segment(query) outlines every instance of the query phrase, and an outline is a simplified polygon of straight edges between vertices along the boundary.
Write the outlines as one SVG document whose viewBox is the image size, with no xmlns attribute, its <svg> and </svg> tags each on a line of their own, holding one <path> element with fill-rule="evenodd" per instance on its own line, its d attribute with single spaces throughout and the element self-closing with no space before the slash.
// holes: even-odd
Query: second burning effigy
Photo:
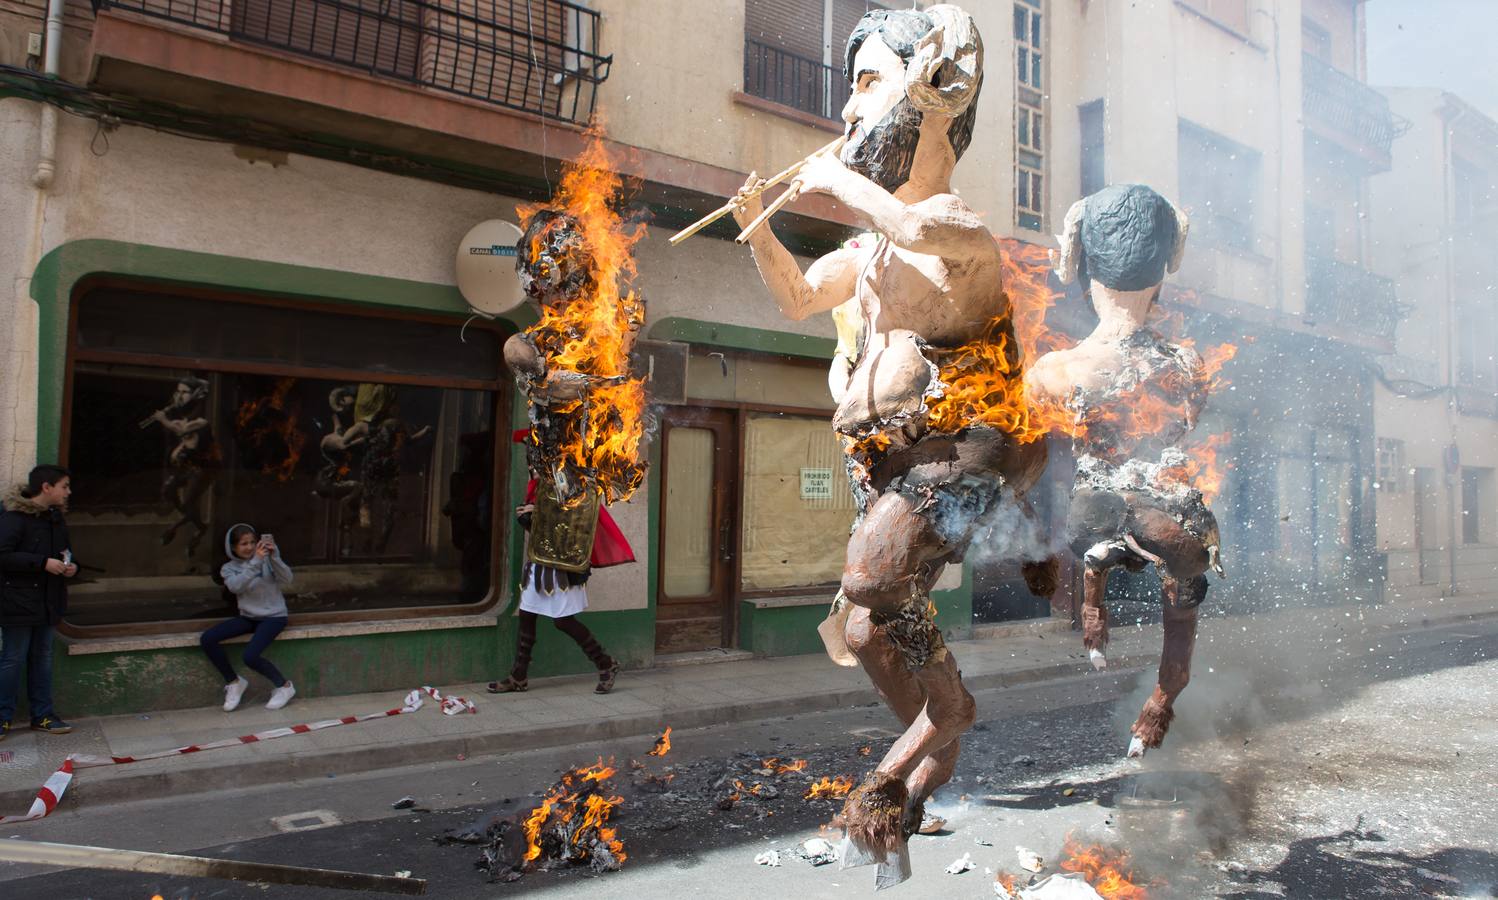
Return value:
<svg viewBox="0 0 1498 900">
<path fill-rule="evenodd" d="M 643 481 L 646 467 L 643 450 L 646 429 L 645 378 L 631 374 L 630 354 L 645 316 L 644 302 L 628 286 L 635 273 L 633 247 L 644 235 L 644 225 L 628 223 L 617 211 L 621 179 L 611 168 L 602 144 L 595 140 L 579 159 L 568 164 L 555 197 L 545 205 L 520 209 L 523 234 L 517 246 L 517 271 L 527 298 L 539 307 L 539 321 L 505 343 L 504 356 L 527 400 L 531 430 L 525 442 L 528 468 L 567 511 L 596 500 L 605 504 L 628 499 Z"/>
<path fill-rule="evenodd" d="M 1178 445 L 1196 424 L 1211 386 L 1212 370 L 1189 345 L 1171 342 L 1147 323 L 1167 271 L 1174 272 L 1181 262 L 1188 230 L 1187 217 L 1152 189 L 1141 185 L 1111 186 L 1075 204 L 1067 214 L 1056 265 L 1063 283 L 1079 279 L 1100 319 L 1096 329 L 1075 347 L 1044 354 L 1027 373 L 1026 389 L 1031 400 L 1072 435 L 1077 464 L 1068 523 L 1068 542 L 1084 563 L 1083 641 L 1096 667 L 1106 666 L 1107 618 L 1104 596 L 1109 572 L 1119 565 L 1136 572 L 1153 563 L 1163 582 L 1164 645 L 1157 687 L 1133 726 L 1129 754 L 1135 757 L 1160 744 L 1173 716 L 1172 703 L 1187 684 L 1199 607 L 1207 591 L 1206 570 L 1222 572 L 1217 524 L 1192 476 L 1195 463 Z"/>
</svg>

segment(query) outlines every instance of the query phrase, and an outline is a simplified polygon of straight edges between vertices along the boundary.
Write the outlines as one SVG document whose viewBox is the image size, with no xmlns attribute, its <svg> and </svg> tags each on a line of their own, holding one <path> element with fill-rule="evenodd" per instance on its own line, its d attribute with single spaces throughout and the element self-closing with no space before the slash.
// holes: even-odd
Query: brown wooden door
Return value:
<svg viewBox="0 0 1498 900">
<path fill-rule="evenodd" d="M 676 408 L 667 413 L 663 427 L 660 534 L 661 566 L 657 598 L 656 653 L 673 653 L 729 646 L 733 630 L 733 582 L 735 546 L 733 489 L 737 476 L 737 442 L 733 414 L 727 410 Z"/>
</svg>

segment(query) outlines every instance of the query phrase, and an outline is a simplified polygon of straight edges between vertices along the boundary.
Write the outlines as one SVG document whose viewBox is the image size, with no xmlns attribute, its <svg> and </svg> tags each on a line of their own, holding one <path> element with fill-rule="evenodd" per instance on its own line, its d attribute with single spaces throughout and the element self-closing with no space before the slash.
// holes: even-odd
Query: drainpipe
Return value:
<svg viewBox="0 0 1498 900">
<path fill-rule="evenodd" d="M 41 125 L 39 141 L 39 159 L 33 179 L 33 185 L 44 192 L 54 183 L 57 128 L 57 110 L 53 105 L 44 102 L 41 107 Z M 45 34 L 43 75 L 54 80 L 59 76 L 63 21 L 64 0 L 48 0 Z"/>
<path fill-rule="evenodd" d="M 1457 439 L 1457 357 L 1455 269 L 1454 254 L 1454 199 L 1452 195 L 1453 163 L 1451 137 L 1454 127 L 1466 114 L 1466 107 L 1458 106 L 1451 112 L 1449 106 L 1441 112 L 1442 128 L 1442 142 L 1441 167 L 1443 206 L 1441 228 L 1443 233 L 1445 278 L 1444 303 L 1446 319 L 1448 401 L 1447 410 L 1450 446 L 1460 451 Z M 1457 595 L 1456 567 L 1458 532 L 1461 520 L 1460 497 L 1457 484 L 1461 473 L 1459 466 L 1455 472 L 1446 471 L 1448 502 L 1448 526 L 1451 530 L 1448 542 L 1448 570 L 1451 595 Z M 1449 462 L 1443 466 L 1449 470 Z"/>
</svg>

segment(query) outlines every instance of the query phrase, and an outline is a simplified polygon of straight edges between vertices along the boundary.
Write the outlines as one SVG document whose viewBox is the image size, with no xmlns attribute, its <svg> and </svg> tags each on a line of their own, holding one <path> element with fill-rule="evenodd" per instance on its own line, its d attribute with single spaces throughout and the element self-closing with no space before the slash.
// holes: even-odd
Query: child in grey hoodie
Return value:
<svg viewBox="0 0 1498 900">
<path fill-rule="evenodd" d="M 234 711 L 238 706 L 250 682 L 235 673 L 221 645 L 228 638 L 244 634 L 253 634 L 243 654 L 244 663 L 270 680 L 274 688 L 266 708 L 273 710 L 283 708 L 295 694 L 294 686 L 262 654 L 287 623 L 288 611 L 282 588 L 292 583 L 293 573 L 282 559 L 270 534 L 260 535 L 251 525 L 240 523 L 231 527 L 224 538 L 229 560 L 219 570 L 225 587 L 236 596 L 239 614 L 205 631 L 199 639 L 203 650 L 225 679 L 224 711 Z"/>
</svg>

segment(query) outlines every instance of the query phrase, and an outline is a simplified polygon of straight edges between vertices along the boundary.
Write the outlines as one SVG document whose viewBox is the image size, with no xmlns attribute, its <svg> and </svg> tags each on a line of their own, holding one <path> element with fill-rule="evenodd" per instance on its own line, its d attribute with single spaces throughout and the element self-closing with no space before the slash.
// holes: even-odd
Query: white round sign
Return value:
<svg viewBox="0 0 1498 900">
<path fill-rule="evenodd" d="M 482 222 L 470 229 L 459 244 L 456 260 L 456 280 L 461 293 L 467 302 L 475 311 L 488 316 L 501 315 L 519 307 L 525 299 L 516 270 L 516 245 L 522 234 L 521 228 L 510 222 L 496 219 Z"/>
</svg>

